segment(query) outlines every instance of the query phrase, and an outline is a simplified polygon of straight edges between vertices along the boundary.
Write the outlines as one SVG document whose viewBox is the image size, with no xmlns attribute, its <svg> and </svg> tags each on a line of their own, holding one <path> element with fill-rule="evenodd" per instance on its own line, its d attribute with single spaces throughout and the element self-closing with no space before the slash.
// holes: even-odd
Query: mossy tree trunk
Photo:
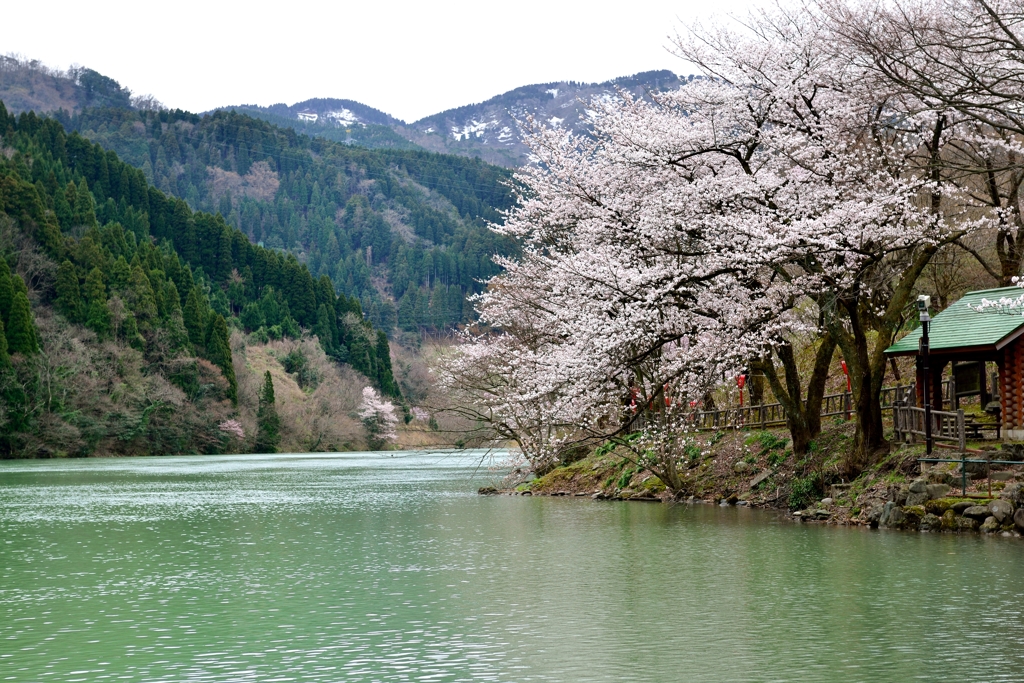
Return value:
<svg viewBox="0 0 1024 683">
<path fill-rule="evenodd" d="M 800 455 L 806 453 L 809 443 L 821 433 L 821 408 L 829 370 L 836 345 L 835 337 L 826 332 L 819 342 L 812 371 L 807 383 L 806 402 L 803 397 L 803 385 L 792 344 L 783 339 L 771 353 L 754 364 L 756 368 L 761 370 L 767 379 L 774 395 L 782 405 L 793 443 L 793 453 Z M 772 358 L 777 357 L 782 369 L 782 378 Z"/>
</svg>

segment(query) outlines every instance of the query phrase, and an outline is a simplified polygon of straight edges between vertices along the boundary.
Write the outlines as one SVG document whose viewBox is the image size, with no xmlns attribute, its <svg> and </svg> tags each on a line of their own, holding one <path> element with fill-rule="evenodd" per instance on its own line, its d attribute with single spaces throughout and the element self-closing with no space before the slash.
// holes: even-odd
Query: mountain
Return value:
<svg viewBox="0 0 1024 683">
<path fill-rule="evenodd" d="M 354 124 L 369 124 L 387 126 L 404 123 L 382 111 L 352 100 L 342 99 L 314 98 L 289 106 L 283 103 L 264 107 L 258 107 L 254 105 L 240 105 L 240 108 L 254 108 L 274 115 L 314 122 L 333 122 L 341 126 L 350 126 Z"/>
<path fill-rule="evenodd" d="M 279 126 L 291 128 L 303 134 L 370 148 L 417 149 L 421 148 L 396 132 L 394 128 L 402 126 L 402 122 L 381 111 L 352 100 L 326 99 L 311 99 L 289 106 L 283 103 L 264 107 L 256 105 L 243 105 L 223 107 L 218 109 L 246 114 Z"/>
<path fill-rule="evenodd" d="M 192 209 L 218 214 L 253 242 L 276 251 L 292 254 L 318 278 L 326 275 L 339 293 L 359 300 L 370 322 L 393 335 L 395 328 L 415 334 L 423 330 L 442 330 L 466 321 L 472 312 L 466 297 L 481 290 L 483 280 L 499 271 L 491 258 L 496 253 L 509 253 L 515 246 L 487 229 L 486 223 L 500 220 L 500 211 L 512 205 L 508 171 L 472 158 L 406 150 L 373 149 L 309 137 L 238 112 L 218 111 L 205 117 L 176 110 L 149 111 L 118 108 L 87 108 L 76 114 L 58 113 L 64 127 L 112 151 L 137 168 L 162 192 L 184 199 Z"/>
<path fill-rule="evenodd" d="M 31 111 L 42 113 L 63 110 L 71 112 L 80 110 L 86 107 L 124 107 L 143 106 L 152 107 L 158 105 L 151 97 L 133 98 L 132 93 L 114 80 L 88 68 L 75 67 L 65 71 L 51 69 L 34 60 L 28 60 L 9 55 L 0 57 L 0 98 L 9 112 L 16 113 Z"/>
<path fill-rule="evenodd" d="M 672 72 L 664 70 L 645 72 L 600 83 L 557 82 L 524 86 L 499 95 L 481 103 L 459 107 L 429 116 L 406 126 L 391 124 L 395 131 L 417 145 L 432 151 L 478 157 L 489 162 L 515 168 L 527 162 L 528 149 L 523 144 L 518 122 L 530 116 L 543 123 L 577 133 L 585 133 L 588 123 L 587 104 L 590 100 L 616 97 L 621 89 L 641 98 L 649 92 L 676 88 L 686 82 Z"/>
<path fill-rule="evenodd" d="M 379 110 L 352 100 L 336 99 L 310 99 L 290 106 L 278 104 L 267 107 L 244 105 L 221 108 L 247 114 L 309 135 L 362 146 L 418 149 L 480 158 L 491 163 L 514 168 L 527 162 L 528 151 L 523 143 L 518 122 L 531 115 L 539 121 L 577 133 L 586 132 L 588 122 L 587 103 L 594 99 L 615 98 L 623 90 L 644 98 L 649 92 L 675 88 L 687 81 L 669 70 L 645 72 L 600 83 L 556 82 L 523 86 L 479 103 L 448 110 L 409 124 Z"/>
<path fill-rule="evenodd" d="M 192 210 L 185 201 L 155 188 L 141 171 L 53 119 L 25 112 L 15 118 L 0 101 L 0 343 L 0 457 L 236 452 L 253 447 L 256 417 L 261 376 L 252 377 L 250 361 L 281 349 L 281 366 L 314 396 L 318 383 L 329 383 L 335 396 L 342 385 L 362 382 L 352 370 L 358 371 L 386 395 L 401 400 L 386 335 L 364 319 L 359 300 L 337 294 L 329 278 L 316 276 L 292 254 L 256 245 L 218 214 Z M 292 426 L 308 450 L 345 447 L 346 439 L 313 414 L 297 416 Z M 326 401 L 310 405 L 316 416 L 355 409 Z M 151 112 L 150 128 L 160 127 L 159 115 Z"/>
</svg>

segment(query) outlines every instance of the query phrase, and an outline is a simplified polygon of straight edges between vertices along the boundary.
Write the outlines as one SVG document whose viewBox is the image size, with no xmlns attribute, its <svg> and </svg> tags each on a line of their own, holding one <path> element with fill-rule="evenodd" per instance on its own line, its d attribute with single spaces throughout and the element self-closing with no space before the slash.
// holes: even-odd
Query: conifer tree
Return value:
<svg viewBox="0 0 1024 683">
<path fill-rule="evenodd" d="M 109 273 L 110 286 L 113 291 L 122 291 L 128 286 L 131 275 L 131 268 L 123 255 L 120 255 L 114 263 Z"/>
<path fill-rule="evenodd" d="M 243 307 L 240 317 L 240 321 L 246 330 L 253 331 L 258 329 L 264 325 L 266 321 L 262 310 L 257 303 L 249 303 Z"/>
<path fill-rule="evenodd" d="M 129 309 L 126 314 L 120 330 L 120 336 L 132 347 L 138 350 L 143 350 L 145 347 L 145 339 L 140 335 L 137 320 Z"/>
<path fill-rule="evenodd" d="M 318 309 L 316 326 L 315 324 L 313 331 L 318 338 L 322 347 L 326 353 L 330 354 L 336 345 L 331 330 L 330 319 L 331 317 L 326 305 L 321 304 Z"/>
<path fill-rule="evenodd" d="M 38 350 L 38 343 L 28 299 L 24 291 L 15 291 L 10 316 L 10 322 L 6 333 L 9 351 L 13 353 L 32 354 Z"/>
<path fill-rule="evenodd" d="M 75 225 L 91 227 L 96 226 L 97 222 L 95 212 L 95 207 L 92 195 L 84 178 L 83 178 L 77 189 L 74 207 L 74 217 L 73 221 Z"/>
<path fill-rule="evenodd" d="M 2 322 L 0 322 L 0 372 L 10 367 L 10 361 L 7 338 Z"/>
<path fill-rule="evenodd" d="M 170 348 L 174 351 L 188 349 L 190 341 L 187 330 L 184 323 L 178 291 L 173 280 L 168 280 L 163 287 L 163 300 L 165 321 L 164 326 L 167 331 Z"/>
<path fill-rule="evenodd" d="M 157 318 L 157 306 L 154 292 L 149 279 L 140 265 L 136 264 L 132 267 L 128 284 L 127 295 L 131 309 L 142 323 L 147 324 Z"/>
<path fill-rule="evenodd" d="M 400 390 L 394 378 L 390 355 L 390 350 L 388 340 L 386 334 L 382 331 L 378 331 L 376 348 L 377 368 L 378 374 L 377 376 L 378 382 L 384 394 L 398 398 L 401 394 Z"/>
<path fill-rule="evenodd" d="M 275 405 L 275 397 L 272 376 L 268 369 L 265 374 L 264 384 L 259 397 L 259 403 L 257 415 L 257 434 L 254 449 L 257 453 L 276 453 L 280 438 L 280 424 Z"/>
<path fill-rule="evenodd" d="M 86 317 L 86 326 L 93 330 L 101 338 L 108 334 L 110 327 L 110 313 L 107 302 L 106 288 L 102 272 L 95 266 L 86 277 L 85 290 L 88 307 Z"/>
<path fill-rule="evenodd" d="M 0 322 L 4 322 L 5 327 L 8 323 L 13 302 L 14 290 L 11 275 L 9 267 L 5 259 L 0 258 Z"/>
<path fill-rule="evenodd" d="M 55 303 L 58 310 L 71 322 L 77 323 L 82 322 L 84 313 L 77 270 L 70 261 L 64 260 L 58 268 L 56 286 L 55 285 L 57 297 Z"/>
<path fill-rule="evenodd" d="M 182 311 L 179 293 L 177 288 L 173 280 L 168 280 L 164 286 L 163 298 L 167 317 L 173 317 L 176 313 L 180 318 Z"/>
<path fill-rule="evenodd" d="M 66 202 L 71 213 L 69 220 L 69 228 L 75 226 L 75 206 L 78 195 L 77 187 L 74 181 L 69 181 L 65 187 L 64 196 Z"/>
<path fill-rule="evenodd" d="M 202 296 L 197 287 L 193 287 L 189 294 L 182 311 L 183 321 L 191 343 L 196 347 L 201 347 L 205 340 L 206 324 L 204 313 L 204 308 L 201 303 L 200 298 Z"/>
<path fill-rule="evenodd" d="M 54 193 L 54 211 L 62 230 L 66 231 L 71 229 L 74 224 L 74 217 L 73 212 L 64 192 L 58 191 Z"/>
<path fill-rule="evenodd" d="M 237 403 L 237 382 L 233 367 L 229 332 L 224 317 L 219 314 L 211 316 L 206 343 L 206 357 L 215 365 L 221 369 L 223 375 L 229 384 L 228 396 L 233 403 Z"/>
</svg>

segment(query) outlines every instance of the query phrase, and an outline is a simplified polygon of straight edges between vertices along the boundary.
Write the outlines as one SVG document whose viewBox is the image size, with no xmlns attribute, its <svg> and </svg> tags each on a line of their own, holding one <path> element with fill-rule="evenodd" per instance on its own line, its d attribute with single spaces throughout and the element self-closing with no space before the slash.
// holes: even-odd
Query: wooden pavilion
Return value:
<svg viewBox="0 0 1024 683">
<path fill-rule="evenodd" d="M 997 396 L 1003 438 L 1007 440 L 1024 440 L 1024 315 L 1021 308 L 992 308 L 978 310 L 984 301 L 1015 300 L 1024 295 L 1024 290 L 1016 286 L 970 292 L 933 318 L 929 327 L 929 354 L 931 405 L 939 410 L 943 408 L 942 376 L 947 365 L 953 363 L 953 388 L 949 398 L 954 404 L 959 397 L 980 395 L 983 406 L 990 405 L 994 398 L 989 388 L 987 364 L 992 363 L 997 370 L 991 388 Z M 918 328 L 884 351 L 889 356 L 918 355 L 922 331 Z M 918 362 L 917 379 L 917 406 L 923 405 L 923 375 Z"/>
</svg>

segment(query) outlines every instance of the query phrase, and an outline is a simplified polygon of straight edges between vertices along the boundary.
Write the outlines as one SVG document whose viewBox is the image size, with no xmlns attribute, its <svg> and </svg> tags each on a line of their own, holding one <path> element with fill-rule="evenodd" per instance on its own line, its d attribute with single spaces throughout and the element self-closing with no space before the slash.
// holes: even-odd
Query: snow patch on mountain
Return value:
<svg viewBox="0 0 1024 683">
<path fill-rule="evenodd" d="M 359 117 L 350 110 L 346 108 L 343 108 L 339 111 L 330 111 L 325 114 L 325 118 L 335 121 L 338 125 L 343 127 L 352 125 L 357 123 L 364 125 L 359 119 Z"/>
<path fill-rule="evenodd" d="M 455 126 L 451 126 L 452 136 L 456 141 L 468 140 L 472 138 L 481 138 L 489 127 L 495 127 L 500 126 L 500 121 L 496 119 L 489 121 L 480 122 L 474 119 L 461 127 Z"/>
</svg>

